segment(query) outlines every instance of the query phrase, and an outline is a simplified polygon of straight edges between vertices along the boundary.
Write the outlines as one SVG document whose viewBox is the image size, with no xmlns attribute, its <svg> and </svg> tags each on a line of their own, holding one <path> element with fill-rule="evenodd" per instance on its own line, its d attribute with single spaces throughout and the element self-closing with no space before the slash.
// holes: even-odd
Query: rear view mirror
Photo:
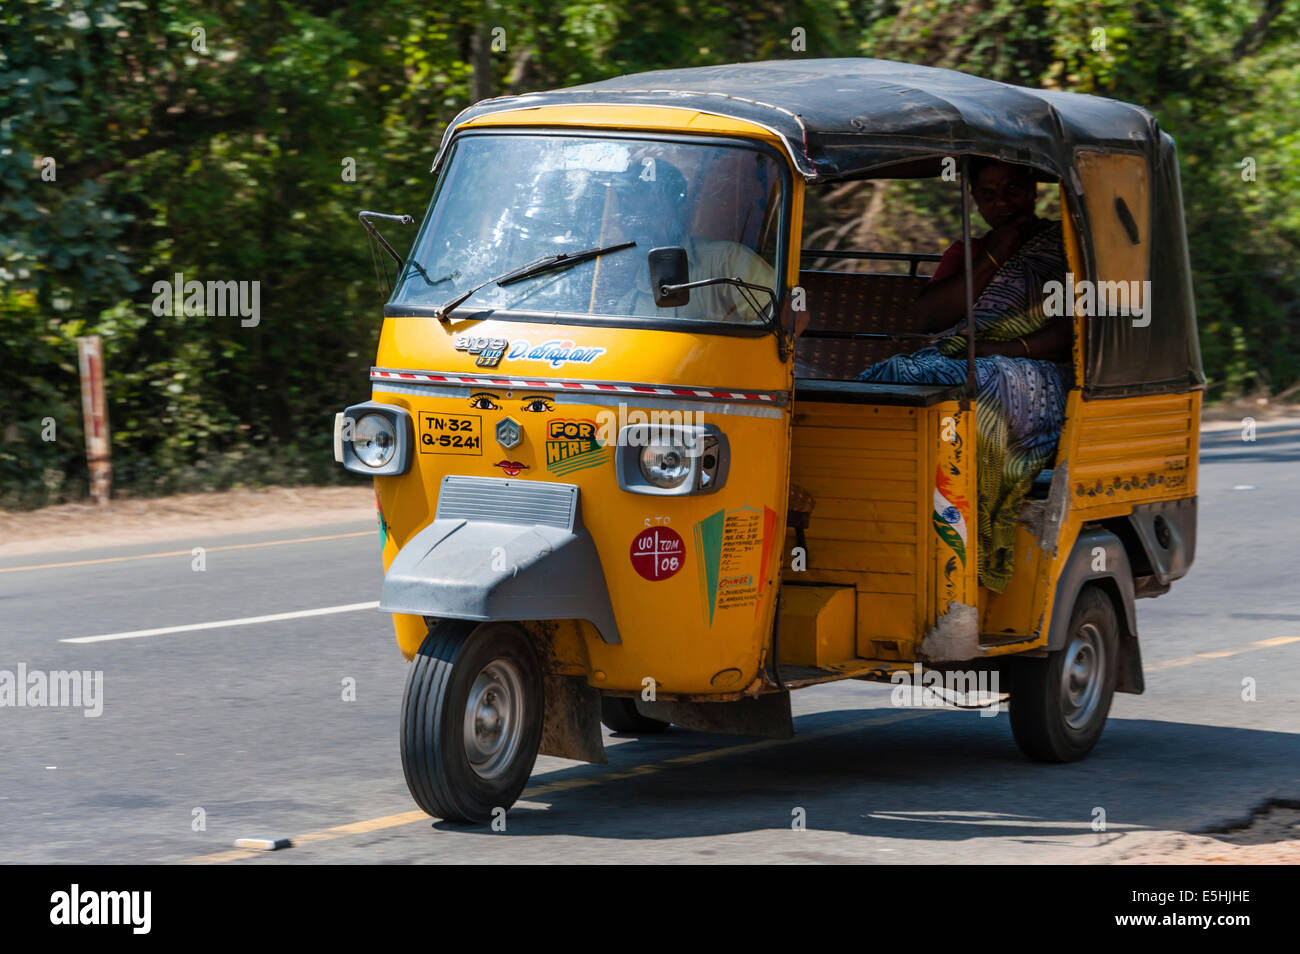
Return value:
<svg viewBox="0 0 1300 954">
<path fill-rule="evenodd" d="M 648 254 L 648 261 L 650 277 L 655 304 L 659 307 L 679 307 L 689 303 L 690 289 L 673 289 L 672 286 L 679 286 L 689 282 L 687 255 L 684 249 L 678 246 L 653 248 Z M 666 286 L 672 290 L 665 291 Z"/>
</svg>

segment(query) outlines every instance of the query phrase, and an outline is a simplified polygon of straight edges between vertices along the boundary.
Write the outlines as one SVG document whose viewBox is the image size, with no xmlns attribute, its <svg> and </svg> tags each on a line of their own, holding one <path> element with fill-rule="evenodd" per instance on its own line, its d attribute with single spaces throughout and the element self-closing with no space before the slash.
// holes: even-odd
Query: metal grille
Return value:
<svg viewBox="0 0 1300 954">
<path fill-rule="evenodd" d="M 539 524 L 573 530 L 579 488 L 575 485 L 510 479 L 450 475 L 443 478 L 436 513 L 436 519 L 460 519 L 524 525 Z"/>
</svg>

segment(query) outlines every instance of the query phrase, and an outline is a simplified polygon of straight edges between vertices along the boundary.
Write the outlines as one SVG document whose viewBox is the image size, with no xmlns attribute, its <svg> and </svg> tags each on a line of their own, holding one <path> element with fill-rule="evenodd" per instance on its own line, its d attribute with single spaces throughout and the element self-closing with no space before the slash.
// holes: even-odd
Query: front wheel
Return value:
<svg viewBox="0 0 1300 954">
<path fill-rule="evenodd" d="M 1113 604 L 1107 595 L 1096 586 L 1086 586 L 1079 592 L 1071 617 L 1065 646 L 1043 658 L 1014 659 L 1010 701 L 1010 722 L 1015 740 L 1024 753 L 1037 761 L 1065 762 L 1083 759 L 1097 743 L 1108 715 L 1116 682 L 1118 645 L 1118 622 Z"/>
<path fill-rule="evenodd" d="M 495 808 L 508 809 L 523 791 L 538 755 L 543 719 L 543 686 L 540 667 L 533 645 L 518 627 L 504 623 L 477 624 L 452 619 L 435 622 L 415 658 L 403 699 L 401 750 L 403 767 L 410 794 L 425 812 L 448 821 L 482 823 L 491 819 Z"/>
</svg>

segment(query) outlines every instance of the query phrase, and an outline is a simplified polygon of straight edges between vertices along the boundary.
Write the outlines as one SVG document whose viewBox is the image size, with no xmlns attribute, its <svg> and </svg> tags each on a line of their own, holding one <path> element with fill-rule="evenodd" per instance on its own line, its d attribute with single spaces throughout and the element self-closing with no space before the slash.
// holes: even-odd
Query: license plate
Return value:
<svg viewBox="0 0 1300 954">
<path fill-rule="evenodd" d="M 419 446 L 422 453 L 465 455 L 482 455 L 482 436 L 481 417 L 477 415 L 467 415 L 432 413 L 425 412 L 420 415 L 420 425 Z"/>
</svg>

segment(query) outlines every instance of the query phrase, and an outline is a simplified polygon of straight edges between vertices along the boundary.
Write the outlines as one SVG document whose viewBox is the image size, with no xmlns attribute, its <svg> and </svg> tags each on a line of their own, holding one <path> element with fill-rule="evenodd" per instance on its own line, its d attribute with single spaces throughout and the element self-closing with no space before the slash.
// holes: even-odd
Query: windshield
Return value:
<svg viewBox="0 0 1300 954">
<path fill-rule="evenodd" d="M 437 186 L 431 209 L 391 300 L 392 305 L 438 307 L 482 283 L 542 257 L 635 242 L 631 248 L 612 250 L 560 271 L 551 271 L 503 286 L 488 284 L 458 307 L 462 313 L 486 309 L 603 318 L 670 318 L 757 323 L 770 308 L 769 297 L 724 284 L 692 289 L 688 305 L 660 309 L 654 302 L 646 259 L 651 248 L 679 245 L 686 250 L 691 282 L 716 277 L 737 278 L 775 290 L 781 201 L 781 169 L 773 156 L 746 145 L 548 135 L 490 134 L 464 136 L 456 145 Z"/>
</svg>

